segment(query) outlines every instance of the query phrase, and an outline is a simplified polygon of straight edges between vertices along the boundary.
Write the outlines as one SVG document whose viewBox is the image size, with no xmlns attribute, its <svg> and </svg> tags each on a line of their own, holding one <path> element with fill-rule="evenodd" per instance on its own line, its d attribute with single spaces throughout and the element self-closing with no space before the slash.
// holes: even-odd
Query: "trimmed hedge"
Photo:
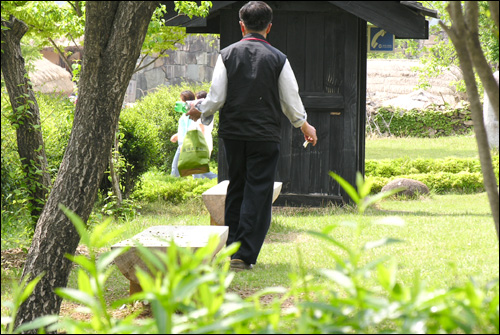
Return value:
<svg viewBox="0 0 500 335">
<path fill-rule="evenodd" d="M 385 134 L 400 137 L 435 137 L 457 135 L 469 134 L 473 128 L 469 108 L 465 108 L 449 109 L 433 107 L 426 110 L 413 109 L 408 111 L 400 108 L 383 107 L 367 116 L 367 131 L 379 135 Z"/>
<path fill-rule="evenodd" d="M 484 192 L 483 177 L 479 160 L 469 158 L 465 159 L 461 158 L 431 159 L 416 159 L 412 160 L 405 158 L 392 160 L 367 160 L 365 166 L 365 175 L 373 180 L 372 193 L 380 192 L 383 187 L 392 180 L 398 178 L 407 178 L 417 180 L 427 185 L 432 192 L 441 193 L 452 191 L 467 193 Z M 499 179 L 499 156 L 497 155 L 492 157 L 493 166 L 496 174 L 497 184 Z"/>
<path fill-rule="evenodd" d="M 434 173 L 443 172 L 455 173 L 466 172 L 481 172 L 481 168 L 479 160 L 475 158 L 455 158 L 433 159 L 419 159 L 400 158 L 392 160 L 387 159 L 379 160 L 366 160 L 365 165 L 365 174 L 380 177 L 389 177 L 410 174 Z M 498 175 L 499 160 L 499 156 L 492 156 L 493 165 Z"/>
</svg>

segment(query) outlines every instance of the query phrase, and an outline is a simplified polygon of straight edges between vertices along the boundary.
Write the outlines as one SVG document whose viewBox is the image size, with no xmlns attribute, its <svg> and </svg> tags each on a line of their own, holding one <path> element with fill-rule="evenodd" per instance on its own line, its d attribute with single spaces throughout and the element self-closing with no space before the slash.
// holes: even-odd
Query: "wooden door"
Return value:
<svg viewBox="0 0 500 335">
<path fill-rule="evenodd" d="M 348 200 L 345 193 L 329 175 L 330 170 L 337 173 L 354 185 L 356 171 L 364 172 L 364 130 L 365 114 L 366 50 L 365 42 L 366 30 L 365 22 L 352 15 L 325 2 L 268 2 L 274 9 L 273 25 L 268 38 L 269 42 L 287 55 L 296 76 L 302 100 L 308 114 L 308 122 L 317 129 L 318 143 L 315 147 L 303 147 L 304 138 L 300 129 L 293 128 L 287 118 L 283 114 L 281 136 L 281 151 L 276 180 L 283 183 L 281 194 L 276 203 L 295 205 L 315 205 L 331 201 Z M 238 22 L 238 6 L 221 11 L 221 48 L 237 41 L 241 38 Z M 219 181 L 227 178 L 224 157 L 224 151 L 222 146 L 219 150 Z"/>
</svg>

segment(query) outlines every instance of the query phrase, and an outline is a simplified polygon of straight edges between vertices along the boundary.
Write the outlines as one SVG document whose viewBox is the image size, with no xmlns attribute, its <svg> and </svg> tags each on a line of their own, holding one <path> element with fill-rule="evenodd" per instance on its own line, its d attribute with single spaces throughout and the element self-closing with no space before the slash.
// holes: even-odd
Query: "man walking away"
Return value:
<svg viewBox="0 0 500 335">
<path fill-rule="evenodd" d="M 307 122 L 307 115 L 299 95 L 297 81 L 286 56 L 282 52 L 270 45 L 266 38 L 271 29 L 273 13 L 269 5 L 260 1 L 250 1 L 239 10 L 240 23 L 243 39 L 221 50 L 215 67 L 210 90 L 207 98 L 199 102 L 187 113 L 194 120 L 202 119 L 202 123 L 208 124 L 216 111 L 220 109 L 219 122 L 219 137 L 223 142 L 227 158 L 229 181 L 225 205 L 225 223 L 229 228 L 228 245 L 234 242 L 241 242 L 240 248 L 231 258 L 231 269 L 236 270 L 251 269 L 256 262 L 271 222 L 272 200 L 276 170 L 280 152 L 281 113 L 285 114 L 294 127 L 301 129 L 306 141 L 316 145 L 317 140 L 316 129 Z"/>
</svg>

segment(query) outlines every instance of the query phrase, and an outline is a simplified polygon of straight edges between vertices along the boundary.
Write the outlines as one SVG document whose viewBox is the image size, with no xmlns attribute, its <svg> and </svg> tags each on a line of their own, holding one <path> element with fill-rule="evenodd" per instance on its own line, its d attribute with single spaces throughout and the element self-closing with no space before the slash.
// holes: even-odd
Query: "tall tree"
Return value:
<svg viewBox="0 0 500 335">
<path fill-rule="evenodd" d="M 493 168 L 489 146 L 483 118 L 483 111 L 474 72 L 475 69 L 482 82 L 498 120 L 499 114 L 499 88 L 493 76 L 493 72 L 486 62 L 479 40 L 478 17 L 479 10 L 477 1 L 466 1 L 463 8 L 461 2 L 450 1 L 446 9 L 451 16 L 452 26 L 447 26 L 440 20 L 440 25 L 447 33 L 455 47 L 463 74 L 471 110 L 471 115 L 473 122 L 484 181 L 484 185 L 488 196 L 498 238 L 499 238 L 499 193 Z M 497 27 L 497 39 L 498 37 L 498 2 L 490 1 L 490 12 L 496 11 L 494 20 Z"/>
<path fill-rule="evenodd" d="M 2 76 L 4 77 L 12 109 L 11 121 L 16 130 L 19 156 L 23 167 L 27 188 L 29 193 L 30 209 L 33 222 L 37 220 L 41 212 L 51 183 L 50 176 L 47 170 L 48 165 L 41 130 L 39 109 L 25 66 L 25 62 L 21 50 L 21 39 L 28 30 L 27 24 L 12 16 L 7 20 L 1 19 L 1 49 L 2 53 L 1 64 Z"/>
<path fill-rule="evenodd" d="M 52 190 L 38 222 L 23 272 L 22 277 L 33 278 L 41 273 L 45 273 L 31 295 L 21 306 L 15 321 L 15 327 L 43 315 L 58 314 L 62 299 L 53 292 L 54 287 L 65 287 L 71 268 L 71 262 L 63 255 L 74 254 L 79 242 L 79 235 L 70 221 L 58 207 L 61 204 L 73 211 L 86 222 L 91 212 L 96 196 L 99 183 L 105 170 L 117 126 L 122 103 L 145 37 L 151 17 L 158 4 L 156 1 L 103 1 L 95 2 L 91 1 L 86 3 L 86 16 L 84 46 L 84 56 L 80 81 L 79 98 L 77 103 L 72 131 L 65 154 Z"/>
</svg>

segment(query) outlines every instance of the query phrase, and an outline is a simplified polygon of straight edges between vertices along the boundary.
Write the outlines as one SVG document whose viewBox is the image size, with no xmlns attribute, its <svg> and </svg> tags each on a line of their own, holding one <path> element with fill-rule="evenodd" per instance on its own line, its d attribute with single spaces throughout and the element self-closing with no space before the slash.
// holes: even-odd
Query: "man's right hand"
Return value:
<svg viewBox="0 0 500 335">
<path fill-rule="evenodd" d="M 313 144 L 313 146 L 315 146 L 317 142 L 317 140 L 316 129 L 312 126 L 306 121 L 301 127 L 301 131 L 303 132 L 305 140 L 308 142 Z"/>
<path fill-rule="evenodd" d="M 193 105 L 190 110 L 185 114 L 188 115 L 191 120 L 196 121 L 201 117 L 201 112 L 197 109 Z"/>
</svg>

